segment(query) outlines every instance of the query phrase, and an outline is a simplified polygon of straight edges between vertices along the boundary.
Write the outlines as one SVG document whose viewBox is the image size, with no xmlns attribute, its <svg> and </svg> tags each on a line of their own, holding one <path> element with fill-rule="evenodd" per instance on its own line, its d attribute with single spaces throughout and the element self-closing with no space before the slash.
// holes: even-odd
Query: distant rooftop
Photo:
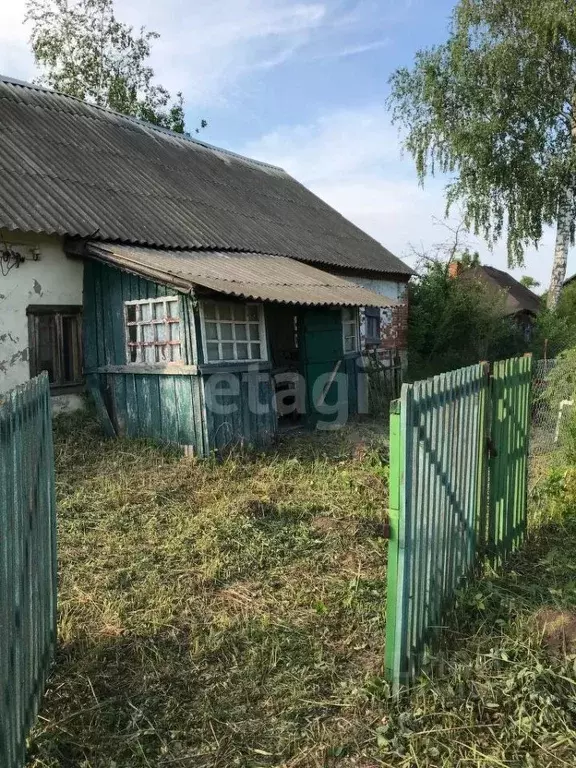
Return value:
<svg viewBox="0 0 576 768">
<path fill-rule="evenodd" d="M 507 314 L 516 314 L 517 312 L 526 311 L 534 314 L 538 313 L 541 307 L 541 300 L 539 296 L 518 281 L 508 273 L 488 265 L 481 265 L 464 271 L 461 276 L 472 277 L 478 277 L 487 280 L 493 285 L 506 291 L 506 310 Z"/>
</svg>

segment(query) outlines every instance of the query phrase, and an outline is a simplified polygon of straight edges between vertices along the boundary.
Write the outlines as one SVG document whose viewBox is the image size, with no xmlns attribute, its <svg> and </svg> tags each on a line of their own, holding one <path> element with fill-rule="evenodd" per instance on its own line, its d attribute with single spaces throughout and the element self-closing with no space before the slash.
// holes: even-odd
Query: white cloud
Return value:
<svg viewBox="0 0 576 768">
<path fill-rule="evenodd" d="M 362 44 L 346 46 L 342 48 L 312 56 L 308 61 L 317 61 L 321 60 L 346 58 L 352 56 L 356 56 L 368 52 L 381 49 L 387 47 L 391 41 L 389 37 L 384 39 Z"/>
<path fill-rule="evenodd" d="M 335 208 L 402 258 L 408 258 L 411 252 L 410 245 L 425 249 L 449 239 L 449 233 L 436 222 L 444 219 L 445 205 L 442 180 L 430 180 L 423 189 L 418 185 L 411 158 L 401 156 L 398 135 L 390 125 L 388 114 L 382 106 L 369 106 L 356 110 L 340 110 L 322 116 L 312 124 L 282 127 L 240 148 L 244 153 L 281 166 Z M 548 231 L 538 251 L 533 249 L 527 252 L 525 268 L 512 271 L 515 276 L 530 274 L 546 286 L 549 279 L 553 245 L 553 233 Z M 483 240 L 469 236 L 470 246 L 479 250 L 483 261 L 507 270 L 505 243 L 499 243 L 491 254 Z M 576 272 L 576 255 L 572 251 L 568 271 Z"/>
<path fill-rule="evenodd" d="M 257 72 L 283 65 L 298 54 L 306 61 L 322 58 L 335 58 L 361 54 L 387 44 L 383 31 L 387 28 L 384 10 L 360 0 L 351 4 L 344 0 L 193 0 L 166 0 L 162 2 L 143 4 L 138 0 L 115 0 L 117 19 L 138 27 L 143 25 L 160 33 L 160 38 L 154 43 L 151 62 L 160 81 L 173 91 L 183 90 L 187 104 L 194 110 L 198 107 L 205 109 L 215 104 L 245 101 L 246 89 L 257 87 Z M 28 45 L 29 29 L 24 26 L 25 0 L 5 0 L 0 5 L 0 73 L 31 80 L 35 73 L 33 61 Z"/>
<path fill-rule="evenodd" d="M 317 2 L 291 2 L 287 0 L 197 0 L 193 3 L 175 0 L 155 4 L 147 15 L 146 24 L 161 33 L 161 39 L 155 44 L 154 62 L 159 78 L 171 88 L 184 90 L 188 104 L 208 105 L 234 97 L 238 85 L 253 71 L 278 66 L 286 61 L 298 51 L 322 25 L 326 14 L 326 6 Z M 136 18 L 136 7 L 131 15 Z"/>
</svg>

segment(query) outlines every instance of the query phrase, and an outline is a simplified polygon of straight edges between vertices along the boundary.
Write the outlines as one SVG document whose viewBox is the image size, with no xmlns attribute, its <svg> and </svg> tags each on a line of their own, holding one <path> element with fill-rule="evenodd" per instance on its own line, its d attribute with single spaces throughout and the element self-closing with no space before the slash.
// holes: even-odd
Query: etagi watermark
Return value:
<svg viewBox="0 0 576 768">
<path fill-rule="evenodd" d="M 352 396 L 358 403 L 353 412 L 367 413 L 367 376 L 360 362 L 353 374 L 346 374 L 337 364 L 333 370 L 321 373 L 312 380 L 295 371 L 285 371 L 273 374 L 254 366 L 241 373 L 219 371 L 205 377 L 205 405 L 211 413 L 220 416 L 234 415 L 247 406 L 250 413 L 261 416 L 273 413 L 296 421 L 299 416 L 313 413 L 317 418 L 315 427 L 320 430 L 338 429 L 346 424 L 349 416 Z"/>
</svg>

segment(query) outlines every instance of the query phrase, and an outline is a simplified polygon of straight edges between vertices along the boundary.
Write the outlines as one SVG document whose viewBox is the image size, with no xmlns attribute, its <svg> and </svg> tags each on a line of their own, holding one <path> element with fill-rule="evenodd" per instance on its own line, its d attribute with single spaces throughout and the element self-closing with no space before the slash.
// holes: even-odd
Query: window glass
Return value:
<svg viewBox="0 0 576 768">
<path fill-rule="evenodd" d="M 46 370 L 51 384 L 56 387 L 82 383 L 81 318 L 81 307 L 60 307 L 42 306 L 28 308 L 30 347 L 30 375 L 35 376 Z"/>
<path fill-rule="evenodd" d="M 266 354 L 263 339 L 263 317 L 261 305 L 230 302 L 221 302 L 207 301 L 202 303 L 203 327 L 205 343 L 206 359 L 211 362 L 216 361 L 223 361 L 228 362 L 235 361 L 264 360 Z"/>
<path fill-rule="evenodd" d="M 343 347 L 344 353 L 356 352 L 358 348 L 358 333 L 357 312 L 356 308 L 346 307 L 342 309 L 342 321 Z"/>
<path fill-rule="evenodd" d="M 366 335 L 367 339 L 377 341 L 379 338 L 379 318 L 372 316 L 366 316 Z"/>
<path fill-rule="evenodd" d="M 178 297 L 164 297 L 162 298 L 133 301 L 125 303 L 125 319 L 126 329 L 127 359 L 128 363 L 162 364 L 180 362 L 182 357 Z"/>
</svg>

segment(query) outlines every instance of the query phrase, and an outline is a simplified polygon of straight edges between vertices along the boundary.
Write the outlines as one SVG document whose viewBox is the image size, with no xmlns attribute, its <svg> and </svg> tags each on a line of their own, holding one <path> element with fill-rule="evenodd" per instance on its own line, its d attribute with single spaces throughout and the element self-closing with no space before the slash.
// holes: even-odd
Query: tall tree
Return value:
<svg viewBox="0 0 576 768">
<path fill-rule="evenodd" d="M 183 95 L 179 92 L 173 102 L 167 88 L 154 83 L 154 71 L 147 63 L 153 42 L 159 35 L 142 27 L 138 32 L 115 18 L 113 0 L 27 0 L 26 21 L 31 24 L 31 43 L 36 63 L 42 72 L 40 82 L 59 91 L 116 111 L 143 119 L 178 132 L 184 132 Z"/>
<path fill-rule="evenodd" d="M 522 265 L 525 247 L 540 242 L 544 225 L 556 225 L 557 235 L 548 300 L 549 307 L 556 307 L 565 274 L 568 248 L 574 237 L 576 166 L 576 0 L 459 0 L 454 12 L 447 41 L 438 47 L 418 52 L 413 67 L 396 70 L 391 79 L 391 102 L 394 119 L 407 129 L 406 146 L 414 158 L 420 179 L 439 171 L 452 176 L 447 188 L 447 210 L 457 200 L 464 211 L 466 224 L 493 244 L 507 230 L 509 266 Z"/>
<path fill-rule="evenodd" d="M 540 287 L 540 282 L 531 276 L 527 275 L 522 275 L 519 282 L 525 287 L 531 290 Z"/>
</svg>

